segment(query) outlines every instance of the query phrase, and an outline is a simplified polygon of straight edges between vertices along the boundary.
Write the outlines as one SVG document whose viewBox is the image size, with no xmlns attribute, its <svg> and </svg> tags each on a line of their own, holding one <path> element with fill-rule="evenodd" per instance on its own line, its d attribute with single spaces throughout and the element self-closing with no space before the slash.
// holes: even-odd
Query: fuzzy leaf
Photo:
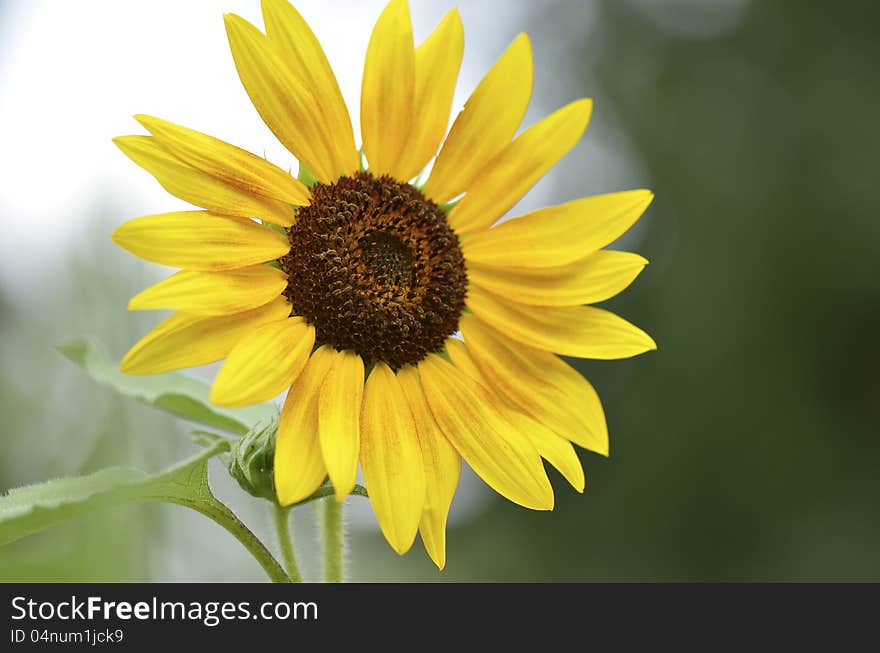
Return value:
<svg viewBox="0 0 880 653">
<path fill-rule="evenodd" d="M 0 498 L 0 545 L 9 543 L 33 533 L 100 508 L 129 503 L 164 501 L 183 505 L 200 511 L 229 511 L 211 494 L 207 478 L 207 464 L 210 458 L 229 449 L 229 441 L 218 441 L 199 454 L 161 473 L 150 475 L 138 469 L 118 467 L 105 469 L 85 476 L 60 479 L 13 489 Z"/>
<path fill-rule="evenodd" d="M 96 381 L 110 387 L 125 396 L 132 398 L 181 418 L 239 435 L 245 435 L 253 425 L 270 420 L 278 410 L 271 404 L 260 404 L 240 409 L 230 409 L 215 407 L 209 403 L 209 387 L 200 381 L 179 373 L 169 373 L 145 376 L 126 375 L 120 372 L 117 365 L 110 362 L 99 345 L 91 340 L 74 340 L 58 346 L 57 350 L 84 370 Z"/>
</svg>

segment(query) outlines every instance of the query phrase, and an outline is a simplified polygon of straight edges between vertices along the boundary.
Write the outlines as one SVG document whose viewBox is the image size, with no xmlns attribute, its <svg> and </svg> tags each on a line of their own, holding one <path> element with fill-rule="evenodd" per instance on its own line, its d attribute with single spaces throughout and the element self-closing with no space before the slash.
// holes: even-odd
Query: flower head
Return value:
<svg viewBox="0 0 880 653">
<path fill-rule="evenodd" d="M 354 487 L 359 464 L 382 531 L 395 552 L 406 553 L 418 532 L 436 565 L 445 566 L 445 524 L 463 458 L 490 487 L 512 501 L 535 510 L 551 510 L 555 499 L 542 460 L 556 467 L 579 492 L 585 477 L 573 444 L 607 456 L 608 438 L 602 406 L 592 386 L 557 355 L 606 359 L 629 357 L 656 348 L 650 336 L 611 312 L 590 305 L 617 295 L 633 281 L 647 262 L 635 254 L 604 249 L 636 221 L 653 197 L 643 189 L 579 199 L 495 224 L 579 140 L 590 118 L 591 100 L 576 100 L 516 135 L 531 96 L 533 65 L 528 36 L 518 36 L 480 82 L 447 133 L 452 98 L 463 50 L 463 30 L 457 10 L 450 11 L 424 43 L 415 48 L 406 0 L 391 0 L 377 21 L 366 54 L 360 111 L 364 169 L 346 106 L 322 48 L 304 20 L 286 0 L 263 0 L 265 34 L 236 15 L 225 16 L 229 41 L 238 74 L 261 118 L 301 164 L 300 180 L 263 159 L 220 140 L 154 117 L 136 116 L 151 135 L 118 137 L 117 145 L 173 194 L 203 209 L 133 219 L 116 230 L 113 240 L 136 256 L 182 270 L 133 297 L 128 308 L 177 310 L 133 347 L 122 361 L 123 372 L 153 374 L 223 360 L 210 397 L 218 405 L 239 406 L 271 399 L 286 391 L 274 455 L 275 493 L 283 506 L 306 499 L 329 476 L 339 501 Z M 420 187 L 415 180 L 433 160 L 429 177 Z"/>
</svg>

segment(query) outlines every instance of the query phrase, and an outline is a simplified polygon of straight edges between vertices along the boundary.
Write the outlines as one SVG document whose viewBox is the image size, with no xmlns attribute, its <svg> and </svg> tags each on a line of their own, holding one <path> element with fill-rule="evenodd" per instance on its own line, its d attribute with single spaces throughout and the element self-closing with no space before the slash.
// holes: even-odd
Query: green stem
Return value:
<svg viewBox="0 0 880 653">
<path fill-rule="evenodd" d="M 262 567 L 272 582 L 277 583 L 292 583 L 291 579 L 265 546 L 223 503 L 218 506 L 210 505 L 200 502 L 189 502 L 166 498 L 167 501 L 191 508 L 211 519 L 220 525 L 236 538 L 248 551 Z"/>
<path fill-rule="evenodd" d="M 273 503 L 272 510 L 273 519 L 282 557 L 283 565 L 292 583 L 302 583 L 303 579 L 297 564 L 291 536 L 289 521 L 289 509 Z"/>
<path fill-rule="evenodd" d="M 229 440 L 214 435 L 213 442 L 201 453 L 157 475 L 148 476 L 139 482 L 116 488 L 112 494 L 112 503 L 119 504 L 134 502 L 167 502 L 187 507 L 213 520 L 237 539 L 262 567 L 272 582 L 281 583 L 290 583 L 291 579 L 266 547 L 234 513 L 212 493 L 208 479 L 208 464 L 210 459 L 229 450 Z"/>
<path fill-rule="evenodd" d="M 324 519 L 323 523 L 324 545 L 324 566 L 325 582 L 332 583 L 344 583 L 343 534 L 343 503 L 330 496 L 324 502 Z"/>
</svg>

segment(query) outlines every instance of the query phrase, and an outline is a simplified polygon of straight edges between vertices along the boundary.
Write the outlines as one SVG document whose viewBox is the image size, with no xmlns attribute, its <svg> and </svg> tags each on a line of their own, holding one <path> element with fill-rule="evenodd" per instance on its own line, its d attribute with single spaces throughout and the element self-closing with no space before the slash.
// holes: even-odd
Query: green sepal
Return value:
<svg viewBox="0 0 880 653">
<path fill-rule="evenodd" d="M 274 451 L 279 419 L 277 413 L 267 424 L 257 426 L 233 444 L 227 462 L 227 468 L 230 474 L 244 490 L 253 496 L 275 502 L 276 498 L 273 469 Z"/>
<path fill-rule="evenodd" d="M 457 198 L 459 199 L 452 200 L 448 202 L 438 205 L 438 207 L 448 215 L 452 210 L 461 200 L 461 198 Z"/>
<path fill-rule="evenodd" d="M 209 447 L 221 442 L 227 443 L 228 451 L 220 454 L 221 459 L 230 474 L 243 490 L 254 496 L 277 504 L 274 482 L 274 454 L 279 418 L 278 414 L 264 425 L 259 425 L 237 441 L 204 430 L 193 430 L 189 436 L 198 443 Z M 285 507 L 286 509 L 335 494 L 331 483 L 325 482 L 313 494 L 299 502 Z M 356 484 L 349 495 L 368 497 L 366 489 Z"/>
<path fill-rule="evenodd" d="M 311 189 L 318 181 L 317 177 L 300 161 L 297 179 L 306 186 Z"/>
<path fill-rule="evenodd" d="M 272 223 L 267 221 L 262 221 L 261 223 L 263 227 L 280 234 L 284 236 L 288 236 L 288 228 L 278 225 Z"/>
<path fill-rule="evenodd" d="M 299 502 L 291 505 L 296 506 L 311 502 L 320 499 L 335 496 L 335 491 L 331 483 L 325 481 L 313 494 Z M 351 496 L 358 496 L 368 498 L 369 496 L 366 488 L 356 483 L 348 495 Z"/>
</svg>

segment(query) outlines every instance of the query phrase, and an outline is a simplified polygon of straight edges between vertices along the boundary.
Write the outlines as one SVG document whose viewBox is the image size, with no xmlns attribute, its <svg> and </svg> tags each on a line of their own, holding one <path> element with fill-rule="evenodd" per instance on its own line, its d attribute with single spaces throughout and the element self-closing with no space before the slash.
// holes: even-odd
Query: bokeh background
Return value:
<svg viewBox="0 0 880 653">
<path fill-rule="evenodd" d="M 613 442 L 610 460 L 582 452 L 588 488 L 579 496 L 552 470 L 558 500 L 554 513 L 532 513 L 504 501 L 466 473 L 451 512 L 447 569 L 438 574 L 418 543 L 400 559 L 382 541 L 365 501 L 349 499 L 350 577 L 357 580 L 697 581 L 880 580 L 880 343 L 880 221 L 873 206 L 878 144 L 877 12 L 874 2 L 809 3 L 731 0 L 460 1 L 467 41 L 456 107 L 460 107 L 485 70 L 520 30 L 531 34 L 536 60 L 535 92 L 525 126 L 570 100 L 589 95 L 596 102 L 593 121 L 583 141 L 518 206 L 519 211 L 601 192 L 648 186 L 658 196 L 638 226 L 617 245 L 644 254 L 652 263 L 632 287 L 608 306 L 647 329 L 659 343 L 659 351 L 626 361 L 576 363 L 603 397 Z M 236 79 L 220 15 L 231 10 L 259 23 L 258 2 L 0 0 L 0 489 L 124 463 L 155 471 L 196 450 L 184 424 L 100 388 L 53 349 L 57 342 L 80 335 L 97 336 L 116 359 L 159 318 L 125 311 L 128 297 L 168 273 L 115 249 L 108 235 L 123 220 L 182 206 L 112 146 L 112 136 L 141 132 L 131 115 L 148 112 L 214 134 L 287 166 L 296 164 L 262 124 Z M 221 527 L 179 507 L 144 506 L 97 513 L 0 549 L 0 581 L 263 580 L 260 569 Z M 356 116 L 363 52 L 382 2 L 296 2 L 322 41 Z M 219 466 L 212 470 L 217 493 L 258 533 L 271 540 L 265 506 L 238 491 Z M 318 567 L 314 511 L 306 505 L 293 518 L 306 576 L 315 579 Z M 424 38 L 453 2 L 411 0 L 416 39 Z"/>
</svg>

